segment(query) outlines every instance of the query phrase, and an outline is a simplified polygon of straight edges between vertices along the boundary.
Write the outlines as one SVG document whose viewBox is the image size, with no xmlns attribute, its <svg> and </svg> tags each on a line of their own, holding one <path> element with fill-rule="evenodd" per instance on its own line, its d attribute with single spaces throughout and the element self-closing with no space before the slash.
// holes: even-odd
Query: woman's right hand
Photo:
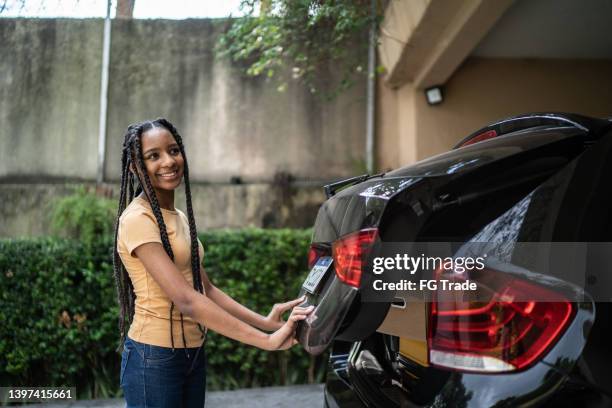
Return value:
<svg viewBox="0 0 612 408">
<path fill-rule="evenodd" d="M 297 306 L 292 309 L 291 314 L 285 323 L 275 332 L 269 335 L 268 336 L 266 343 L 263 348 L 270 351 L 277 350 L 285 350 L 298 343 L 294 336 L 297 325 L 298 322 L 305 319 L 314 310 L 314 306 L 305 307 L 307 308 Z"/>
</svg>

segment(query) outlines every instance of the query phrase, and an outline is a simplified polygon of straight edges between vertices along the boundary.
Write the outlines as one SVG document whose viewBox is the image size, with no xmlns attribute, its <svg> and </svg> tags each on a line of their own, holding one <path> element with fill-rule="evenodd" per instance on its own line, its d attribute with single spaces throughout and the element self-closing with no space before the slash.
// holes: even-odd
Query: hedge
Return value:
<svg viewBox="0 0 612 408">
<path fill-rule="evenodd" d="M 112 241 L 106 237 L 88 245 L 74 240 L 54 238 L 0 240 L 0 291 L 1 295 L 0 320 L 3 324 L 0 340 L 0 379 L 3 386 L 76 386 L 80 398 L 112 397 L 121 395 L 118 383 L 120 356 L 116 351 L 118 340 L 117 318 L 118 314 L 111 258 Z M 307 273 L 306 256 L 311 232 L 307 230 L 249 230 L 207 232 L 199 236 L 205 247 L 204 265 L 212 281 L 238 301 L 263 314 L 267 314 L 272 304 L 295 297 Z M 208 389 L 222 389 L 302 383 L 323 380 L 326 362 L 325 357 L 311 358 L 298 345 L 287 351 L 266 352 L 236 342 L 210 332 L 206 346 L 208 361 Z"/>
</svg>

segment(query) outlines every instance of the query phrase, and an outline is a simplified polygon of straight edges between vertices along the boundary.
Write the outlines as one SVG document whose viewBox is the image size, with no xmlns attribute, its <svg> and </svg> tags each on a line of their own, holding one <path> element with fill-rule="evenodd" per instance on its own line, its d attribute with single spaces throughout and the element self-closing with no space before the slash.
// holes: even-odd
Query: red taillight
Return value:
<svg viewBox="0 0 612 408">
<path fill-rule="evenodd" d="M 364 256 L 376 240 L 378 233 L 377 229 L 365 229 L 345 236 L 333 243 L 332 250 L 336 273 L 339 279 L 346 284 L 356 287 L 360 287 L 362 273 L 362 269 L 365 264 Z"/>
<path fill-rule="evenodd" d="M 497 132 L 494 130 L 490 130 L 485 132 L 484 132 L 473 137 L 469 139 L 460 145 L 459 147 L 462 147 L 477 143 L 486 140 L 493 138 L 497 136 Z"/>
<path fill-rule="evenodd" d="M 431 304 L 428 340 L 430 364 L 466 371 L 497 372 L 518 370 L 527 367 L 541 357 L 554 344 L 568 324 L 574 312 L 573 304 L 563 297 L 541 286 L 521 279 L 511 278 L 497 271 L 486 269 L 478 273 L 475 280 L 478 285 L 478 294 L 458 294 L 453 291 L 437 291 Z"/>
<path fill-rule="evenodd" d="M 319 258 L 323 256 L 329 256 L 329 248 L 319 244 L 311 244 L 308 254 L 308 268 L 311 269 L 313 268 Z"/>
</svg>

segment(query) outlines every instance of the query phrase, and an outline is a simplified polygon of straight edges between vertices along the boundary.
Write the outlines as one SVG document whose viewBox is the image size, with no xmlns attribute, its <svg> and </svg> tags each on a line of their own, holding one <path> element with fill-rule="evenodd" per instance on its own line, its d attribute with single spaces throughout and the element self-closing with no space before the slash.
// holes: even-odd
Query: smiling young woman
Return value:
<svg viewBox="0 0 612 408">
<path fill-rule="evenodd" d="M 203 407 L 205 391 L 205 354 L 203 350 L 207 327 L 232 339 L 267 350 L 287 349 L 296 343 L 294 336 L 296 324 L 310 313 L 311 309 L 298 307 L 302 298 L 275 305 L 267 316 L 263 316 L 238 303 L 211 282 L 200 263 L 203 257 L 203 247 L 198 238 L 192 207 L 188 166 L 182 139 L 174 126 L 167 119 L 160 119 L 129 125 L 123 142 L 121 185 L 115 235 L 114 270 L 120 308 L 119 324 L 122 352 L 120 381 L 128 407 L 154 406 L 171 407 Z M 174 192 L 184 179 L 187 215 L 174 207 Z M 285 323 L 281 317 L 289 308 L 293 310 Z M 276 330 L 271 334 L 263 332 Z"/>
</svg>

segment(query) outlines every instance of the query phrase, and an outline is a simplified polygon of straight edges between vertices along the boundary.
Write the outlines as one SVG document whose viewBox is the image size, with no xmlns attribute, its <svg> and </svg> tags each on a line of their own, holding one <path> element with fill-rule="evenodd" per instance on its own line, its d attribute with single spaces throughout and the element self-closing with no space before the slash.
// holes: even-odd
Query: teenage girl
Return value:
<svg viewBox="0 0 612 408">
<path fill-rule="evenodd" d="M 297 307 L 303 298 L 275 305 L 267 316 L 262 316 L 237 302 L 213 284 L 200 264 L 204 249 L 198 238 L 193 213 L 187 160 L 181 136 L 169 121 L 162 118 L 130 125 L 125 135 L 122 156 L 122 172 L 118 214 L 115 231 L 114 270 L 120 308 L 119 325 L 123 344 L 120 381 L 128 407 L 203 407 L 205 392 L 205 355 L 203 348 L 207 328 L 235 340 L 267 350 L 284 350 L 296 344 L 294 333 L 297 322 L 306 318 L 313 308 Z M 187 215 L 174 207 L 174 192 L 184 178 Z M 289 308 L 293 310 L 285 323 L 281 317 Z"/>
</svg>

